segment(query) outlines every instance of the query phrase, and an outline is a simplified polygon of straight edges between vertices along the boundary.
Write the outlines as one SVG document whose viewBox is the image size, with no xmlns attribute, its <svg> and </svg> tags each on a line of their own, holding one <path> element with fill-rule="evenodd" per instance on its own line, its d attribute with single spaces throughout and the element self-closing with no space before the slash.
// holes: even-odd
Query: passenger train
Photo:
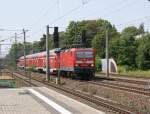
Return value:
<svg viewBox="0 0 150 114">
<path fill-rule="evenodd" d="M 62 76 L 67 76 L 72 78 L 89 79 L 93 78 L 95 74 L 95 50 L 91 48 L 78 48 L 60 49 L 57 48 L 49 51 L 50 55 L 49 56 L 49 60 L 50 72 L 54 74 L 57 74 L 59 68 L 60 68 L 60 72 Z M 34 68 L 35 70 L 42 71 L 46 71 L 46 51 L 38 53 L 27 55 L 26 58 L 26 64 L 25 66 L 25 61 L 24 56 L 20 57 L 18 61 L 17 66 L 20 68 L 25 68 L 26 65 L 26 69 L 30 68 Z M 57 51 L 57 50 L 60 50 L 58 54 Z M 60 59 L 60 63 L 59 61 Z"/>
</svg>

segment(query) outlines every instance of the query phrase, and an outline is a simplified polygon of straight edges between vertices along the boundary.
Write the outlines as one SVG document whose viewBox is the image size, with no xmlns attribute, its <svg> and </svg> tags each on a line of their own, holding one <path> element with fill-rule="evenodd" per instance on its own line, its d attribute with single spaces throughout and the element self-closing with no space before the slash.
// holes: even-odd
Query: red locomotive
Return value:
<svg viewBox="0 0 150 114">
<path fill-rule="evenodd" d="M 50 59 L 49 57 L 50 63 L 49 61 L 50 68 L 50 72 L 53 73 L 57 73 L 59 66 L 60 66 L 61 75 L 70 76 L 68 77 L 77 78 L 88 79 L 93 77 L 95 74 L 95 50 L 91 48 L 71 48 L 69 49 L 62 49 L 59 54 L 60 54 L 60 65 L 58 62 L 58 58 L 59 58 L 57 53 L 56 52 L 57 49 L 50 50 Z M 46 52 L 42 52 L 38 53 L 29 55 L 26 56 L 26 68 L 31 68 L 31 67 L 41 71 L 46 71 Z M 18 63 L 18 67 L 23 68 L 25 68 L 24 61 L 24 57 L 20 57 Z"/>
</svg>

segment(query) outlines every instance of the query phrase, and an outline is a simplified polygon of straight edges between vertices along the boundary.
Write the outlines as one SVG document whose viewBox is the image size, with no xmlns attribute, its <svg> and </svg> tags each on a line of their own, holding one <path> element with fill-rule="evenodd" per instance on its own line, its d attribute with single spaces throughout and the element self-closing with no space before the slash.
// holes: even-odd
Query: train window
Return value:
<svg viewBox="0 0 150 114">
<path fill-rule="evenodd" d="M 76 57 L 79 58 L 93 58 L 93 52 L 89 51 L 90 52 L 82 52 L 78 51 L 77 53 L 76 51 Z"/>
</svg>

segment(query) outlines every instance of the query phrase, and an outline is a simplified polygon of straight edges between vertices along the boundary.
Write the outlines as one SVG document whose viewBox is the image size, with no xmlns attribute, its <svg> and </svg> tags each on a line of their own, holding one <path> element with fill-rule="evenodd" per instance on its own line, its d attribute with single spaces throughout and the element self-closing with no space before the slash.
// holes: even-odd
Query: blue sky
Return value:
<svg viewBox="0 0 150 114">
<path fill-rule="evenodd" d="M 46 29 L 46 25 L 54 26 L 58 26 L 60 27 L 60 31 L 65 29 L 70 21 L 73 20 L 78 21 L 76 20 L 96 19 L 101 18 L 109 20 L 112 24 L 116 25 L 116 28 L 120 31 L 125 27 L 133 25 L 138 26 L 142 21 L 145 25 L 145 29 L 149 31 L 150 29 L 150 2 L 147 1 L 149 0 L 0 0 L 0 29 L 19 29 L 19 30 L 23 29 L 24 28 L 30 30 L 27 34 L 28 38 L 27 37 L 27 41 L 34 41 L 39 40 L 43 33 L 45 33 Z M 15 31 L 4 32 L 0 31 L 0 40 L 7 38 L 13 35 Z M 54 19 L 55 20 L 74 8 L 79 7 L 77 6 L 81 6 L 81 7 L 69 14 L 54 23 Z M 2 49 L 3 52 L 6 53 L 9 47 L 3 46 Z M 12 43 L 13 41 L 14 40 L 9 40 L 4 42 L 5 43 Z M 86 4 L 82 4 L 86 2 L 89 2 Z M 23 39 L 19 39 L 20 42 Z M 51 32 L 54 30 L 50 30 Z M 20 31 L 16 32 L 20 33 Z"/>
</svg>

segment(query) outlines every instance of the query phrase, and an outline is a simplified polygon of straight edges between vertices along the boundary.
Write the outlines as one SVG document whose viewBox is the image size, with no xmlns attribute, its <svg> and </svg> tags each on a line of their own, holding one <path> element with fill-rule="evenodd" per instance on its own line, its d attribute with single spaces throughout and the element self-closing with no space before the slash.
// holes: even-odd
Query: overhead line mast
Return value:
<svg viewBox="0 0 150 114">
<path fill-rule="evenodd" d="M 15 33 L 15 71 L 17 68 L 17 33 Z"/>
<path fill-rule="evenodd" d="M 49 60 L 49 25 L 47 25 L 46 30 L 46 37 L 45 35 L 46 39 L 46 81 L 49 81 L 50 79 L 50 73 L 49 69 L 50 71 Z"/>
<path fill-rule="evenodd" d="M 26 74 L 26 33 L 25 29 L 23 29 L 23 33 L 24 43 L 24 66 L 25 76 Z"/>
</svg>

